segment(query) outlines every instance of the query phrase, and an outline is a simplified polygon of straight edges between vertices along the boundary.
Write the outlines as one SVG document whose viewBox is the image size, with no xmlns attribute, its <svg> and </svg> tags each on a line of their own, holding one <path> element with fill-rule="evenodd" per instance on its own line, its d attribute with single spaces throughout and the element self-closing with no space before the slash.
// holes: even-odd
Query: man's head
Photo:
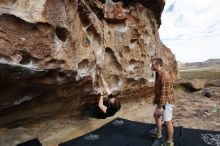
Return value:
<svg viewBox="0 0 220 146">
<path fill-rule="evenodd" d="M 152 64 L 151 69 L 154 71 L 159 71 L 160 69 L 163 65 L 163 60 L 160 58 L 154 58 L 150 61 L 152 62 L 151 66 Z"/>
<path fill-rule="evenodd" d="M 108 97 L 108 104 L 109 106 L 117 111 L 120 110 L 121 106 L 120 102 L 115 98 L 114 97 L 110 97 L 109 99 Z"/>
</svg>

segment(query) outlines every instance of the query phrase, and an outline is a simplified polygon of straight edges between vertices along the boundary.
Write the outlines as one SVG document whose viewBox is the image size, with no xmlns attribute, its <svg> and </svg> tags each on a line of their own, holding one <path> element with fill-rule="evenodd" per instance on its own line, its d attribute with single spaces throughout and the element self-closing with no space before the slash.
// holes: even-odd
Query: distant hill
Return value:
<svg viewBox="0 0 220 146">
<path fill-rule="evenodd" d="M 220 69 L 220 59 L 209 59 L 203 62 L 199 62 L 185 63 L 178 62 L 178 68 L 181 70 L 190 69 L 203 68 L 212 67 L 217 68 L 219 67 Z"/>
</svg>

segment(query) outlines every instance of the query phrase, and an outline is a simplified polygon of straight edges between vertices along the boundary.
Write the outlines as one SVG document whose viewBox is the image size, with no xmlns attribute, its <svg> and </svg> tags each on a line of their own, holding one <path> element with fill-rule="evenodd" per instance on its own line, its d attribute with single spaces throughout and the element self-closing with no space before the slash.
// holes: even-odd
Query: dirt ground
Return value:
<svg viewBox="0 0 220 146">
<path fill-rule="evenodd" d="M 61 143 L 92 131 L 98 128 L 114 119 L 118 117 L 130 120 L 138 121 L 148 123 L 154 123 L 154 120 L 152 116 L 154 107 L 149 100 L 141 99 L 132 102 L 124 103 L 119 113 L 112 117 L 105 119 L 96 119 L 83 116 L 77 117 L 64 117 L 57 119 L 51 119 L 47 121 L 32 125 L 24 127 L 20 127 L 9 129 L 4 128 L 0 129 L 0 146 L 12 146 L 17 144 L 37 137 L 44 146 L 57 146 Z M 211 92 L 213 96 L 209 98 L 203 96 L 200 91 L 192 93 L 185 93 L 182 89 L 178 89 L 175 91 L 176 97 L 176 106 L 174 112 L 174 116 L 173 120 L 174 126 L 181 126 L 189 128 L 200 129 L 204 129 L 216 131 L 220 131 L 220 111 L 220 87 L 211 87 L 206 89 Z M 218 109 L 217 112 L 212 112 L 211 108 L 214 102 L 216 104 Z"/>
<path fill-rule="evenodd" d="M 205 97 L 202 95 L 202 91 L 200 91 L 192 93 L 186 93 L 181 90 L 176 91 L 178 99 L 177 100 L 176 110 L 174 115 L 174 125 L 197 129 L 203 129 L 215 131 L 220 131 L 220 111 L 219 113 L 220 107 L 220 88 L 218 87 L 209 87 L 211 88 L 206 88 L 213 96 L 210 98 Z M 215 103 L 216 104 L 217 110 L 217 112 L 212 112 L 212 107 Z"/>
</svg>

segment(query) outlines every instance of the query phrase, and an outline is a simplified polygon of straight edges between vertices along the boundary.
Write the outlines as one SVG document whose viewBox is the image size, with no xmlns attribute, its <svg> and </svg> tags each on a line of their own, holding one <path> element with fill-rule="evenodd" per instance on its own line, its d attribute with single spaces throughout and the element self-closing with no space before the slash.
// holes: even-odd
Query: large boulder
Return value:
<svg viewBox="0 0 220 146">
<path fill-rule="evenodd" d="M 205 87 L 206 81 L 205 79 L 195 79 L 191 80 L 188 80 L 181 83 L 188 91 L 197 91 Z"/>
<path fill-rule="evenodd" d="M 169 49 L 161 43 L 158 31 L 160 24 L 160 17 L 165 3 L 164 0 L 150 0 L 146 1 L 142 0 L 134 1 L 128 0 L 124 1 L 120 0 L 116 1 L 108 0 L 60 0 L 4 0 L 0 2 L 0 80 L 1 84 L 0 101 L 0 126 L 15 124 L 35 120 L 40 118 L 61 115 L 78 115 L 83 107 L 96 101 L 96 97 L 93 93 L 100 86 L 99 78 L 101 71 L 108 84 L 111 92 L 119 94 L 122 99 L 129 93 L 131 97 L 137 97 L 132 92 L 140 91 L 138 96 L 149 97 L 148 91 L 153 84 L 154 78 L 153 72 L 149 69 L 151 58 L 155 56 L 162 57 L 165 63 L 165 67 L 175 80 L 177 73 L 177 66 L 175 57 Z"/>
<path fill-rule="evenodd" d="M 218 80 L 208 80 L 205 85 L 207 87 L 220 87 L 220 80 L 216 79 Z"/>
</svg>

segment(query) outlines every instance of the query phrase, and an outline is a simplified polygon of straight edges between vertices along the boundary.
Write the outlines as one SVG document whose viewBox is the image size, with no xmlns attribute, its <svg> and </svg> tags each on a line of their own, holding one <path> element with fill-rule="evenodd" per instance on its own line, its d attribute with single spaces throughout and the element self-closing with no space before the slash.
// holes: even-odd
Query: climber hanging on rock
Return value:
<svg viewBox="0 0 220 146">
<path fill-rule="evenodd" d="M 121 105 L 118 99 L 117 99 L 111 94 L 108 86 L 102 75 L 101 73 L 100 78 L 101 76 L 101 82 L 105 91 L 104 93 L 100 88 L 98 92 L 100 93 L 99 97 L 99 101 L 98 105 L 101 111 L 108 117 L 115 115 L 116 112 L 120 110 L 121 106 Z M 107 95 L 107 98 L 105 102 L 104 97 L 104 96 Z M 104 94 L 105 93 L 107 94 Z"/>
<path fill-rule="evenodd" d="M 96 90 L 99 100 L 98 103 L 98 107 L 97 105 L 93 106 L 86 107 L 83 111 L 83 115 L 84 114 L 91 117 L 102 119 L 113 116 L 120 110 L 121 106 L 119 100 L 112 95 L 106 82 L 101 73 L 100 78 L 101 86 L 104 88 L 98 88 L 97 92 Z"/>
</svg>

